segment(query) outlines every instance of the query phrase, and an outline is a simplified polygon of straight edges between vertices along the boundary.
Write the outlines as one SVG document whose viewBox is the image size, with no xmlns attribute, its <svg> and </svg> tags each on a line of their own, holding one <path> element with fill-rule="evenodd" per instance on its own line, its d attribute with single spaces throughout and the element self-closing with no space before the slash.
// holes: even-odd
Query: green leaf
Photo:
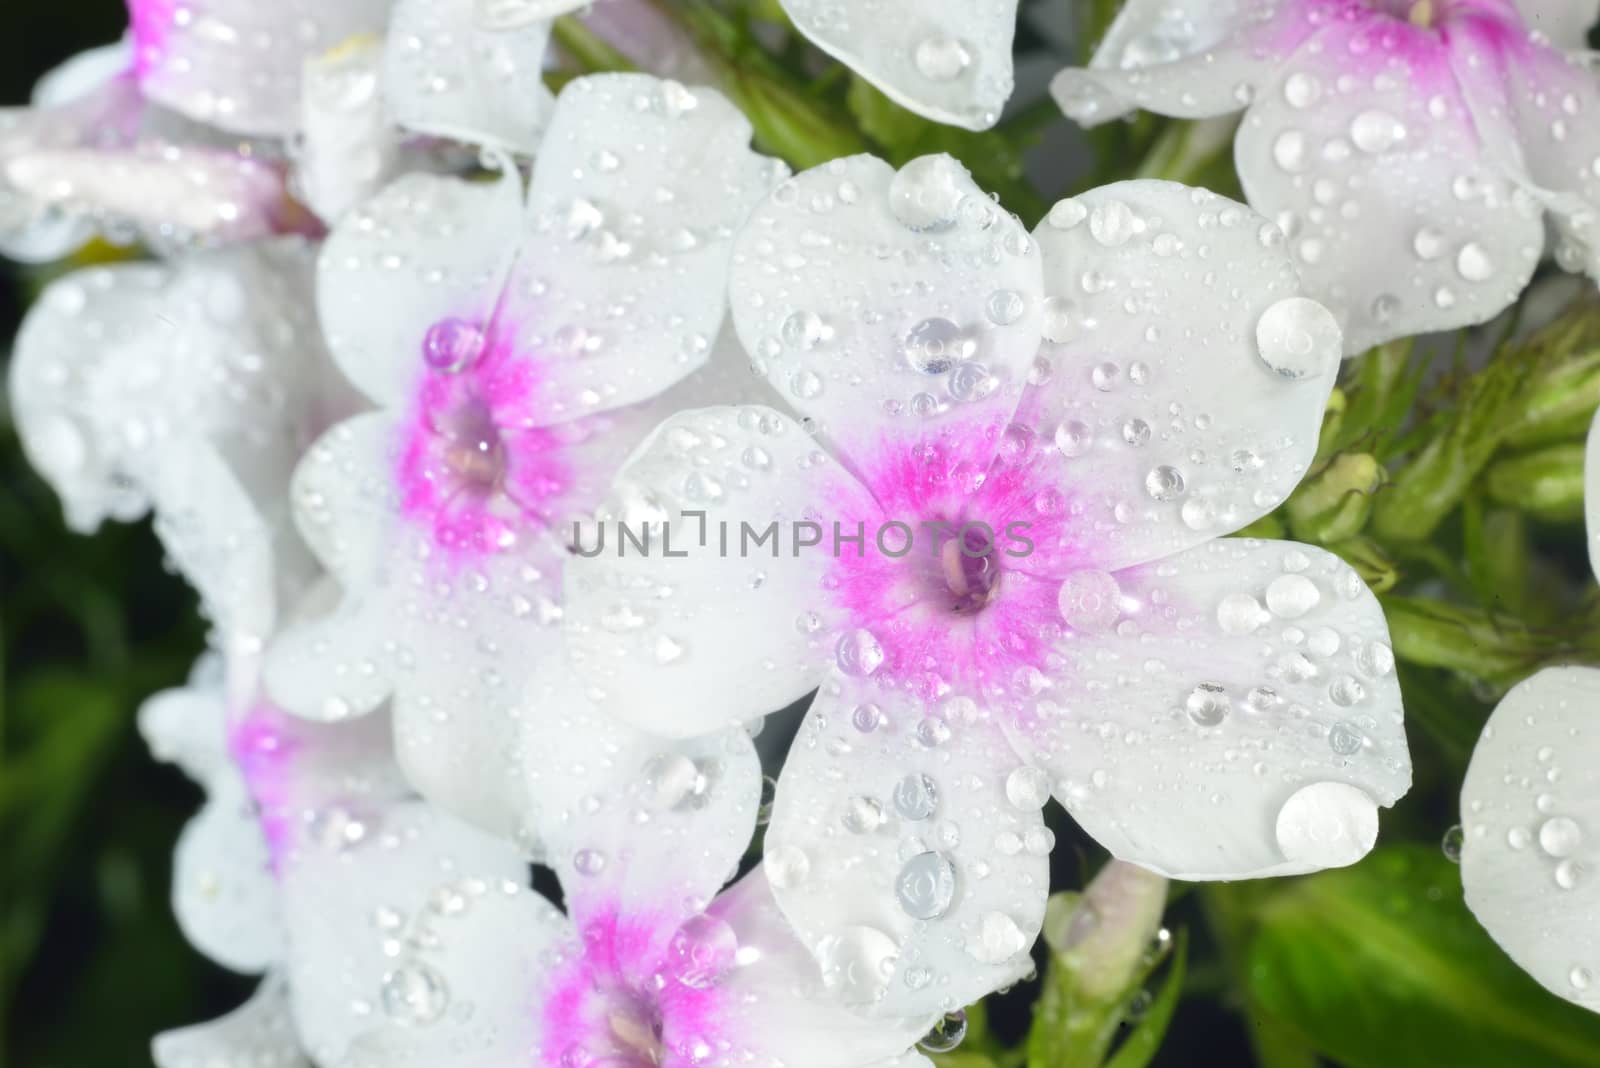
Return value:
<svg viewBox="0 0 1600 1068">
<path fill-rule="evenodd" d="M 1187 931 L 1179 930 L 1173 962 L 1166 981 L 1144 1016 L 1112 1057 L 1105 1063 L 1104 1068 L 1144 1068 L 1153 1060 L 1161 1045 L 1181 998 L 1187 959 Z"/>
<path fill-rule="evenodd" d="M 1600 1017 L 1550 995 L 1512 963 L 1482 930 L 1464 905 L 1458 870 L 1434 848 L 1405 846 L 1380 849 L 1355 868 L 1323 873 L 1297 881 L 1266 903 L 1249 955 L 1252 995 L 1260 1004 L 1304 1034 L 1319 1051 L 1348 1068 L 1412 1068 L 1423 1065 L 1448 1065 L 1452 1068 L 1503 1068 L 1513 1065 L 1565 1068 L 1600 1066 Z"/>
</svg>

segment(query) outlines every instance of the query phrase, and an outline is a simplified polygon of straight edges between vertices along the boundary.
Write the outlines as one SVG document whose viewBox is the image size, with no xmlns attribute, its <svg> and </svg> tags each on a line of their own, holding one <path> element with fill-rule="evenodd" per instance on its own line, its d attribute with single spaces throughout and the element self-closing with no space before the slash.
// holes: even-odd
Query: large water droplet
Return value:
<svg viewBox="0 0 1600 1068">
<path fill-rule="evenodd" d="M 704 989 L 714 985 L 731 970 L 735 963 L 738 949 L 737 935 L 728 923 L 716 917 L 702 914 L 690 918 L 677 931 L 669 944 L 667 956 L 668 970 L 679 983 L 695 989 Z"/>
<path fill-rule="evenodd" d="M 958 1047 L 967 1035 L 968 1023 L 965 1011 L 959 1009 L 952 1012 L 946 1013 L 918 1043 L 919 1047 L 927 1052 L 936 1053 L 950 1052 Z"/>
<path fill-rule="evenodd" d="M 836 645 L 836 663 L 842 672 L 853 677 L 867 677 L 880 667 L 885 658 L 885 653 L 875 635 L 865 629 L 856 629 L 841 635 Z"/>
<path fill-rule="evenodd" d="M 483 351 L 485 340 L 484 332 L 475 324 L 459 318 L 444 318 L 429 326 L 423 341 L 423 358 L 428 367 L 438 372 L 453 373 L 465 369 L 477 360 Z"/>
<path fill-rule="evenodd" d="M 1286 860 L 1313 869 L 1342 867 L 1356 862 L 1368 853 L 1376 841 L 1378 826 L 1377 805 L 1363 790 L 1345 783 L 1321 782 L 1303 787 L 1290 796 L 1278 813 L 1275 830 L 1277 844 Z"/>
<path fill-rule="evenodd" d="M 1074 630 L 1082 632 L 1102 632 L 1113 626 L 1121 616 L 1121 590 L 1115 578 L 1109 573 L 1092 570 L 1072 572 L 1063 581 L 1058 593 L 1058 607 L 1064 619 Z"/>
<path fill-rule="evenodd" d="M 914 63 L 919 74 L 932 81 L 941 82 L 953 81 L 969 69 L 973 61 L 971 48 L 959 39 L 942 35 L 935 35 L 923 39 L 917 44 L 914 54 Z"/>
<path fill-rule="evenodd" d="M 1263 312 L 1256 329 L 1257 352 L 1263 363 L 1276 374 L 1287 379 L 1296 380 L 1322 375 L 1335 366 L 1342 356 L 1342 333 L 1336 319 L 1326 307 L 1308 298 L 1295 297 L 1279 301 Z"/>
<path fill-rule="evenodd" d="M 957 223 L 959 202 L 968 194 L 970 184 L 965 169 L 949 157 L 940 155 L 922 157 L 911 161 L 891 179 L 889 190 L 891 211 L 902 224 L 917 232 L 936 232 L 949 229 Z"/>
<path fill-rule="evenodd" d="M 1041 767 L 1026 765 L 1012 770 L 1005 782 L 1006 797 L 1012 806 L 1023 811 L 1037 811 L 1045 805 L 1051 794 L 1049 776 Z"/>
<path fill-rule="evenodd" d="M 976 342 L 955 323 L 945 318 L 935 317 L 923 320 L 914 326 L 905 339 L 903 350 L 908 364 L 916 371 L 930 375 L 941 375 L 947 373 L 959 362 L 970 359 L 976 353 Z"/>
<path fill-rule="evenodd" d="M 1541 849 L 1552 857 L 1568 857 L 1582 844 L 1583 836 L 1582 831 L 1577 822 L 1569 817 L 1557 816 L 1546 820 L 1539 828 L 1538 838 Z"/>
<path fill-rule="evenodd" d="M 1231 708 L 1231 700 L 1222 686 L 1214 683 L 1202 683 L 1195 686 L 1185 699 L 1185 708 L 1190 718 L 1198 725 L 1205 727 L 1212 727 L 1221 723 L 1227 716 Z"/>
<path fill-rule="evenodd" d="M 914 919 L 927 920 L 942 916 L 949 908 L 955 894 L 955 870 L 953 864 L 941 853 L 930 851 L 914 855 L 903 865 L 895 884 L 896 899 L 903 911 Z"/>
<path fill-rule="evenodd" d="M 815 951 L 821 968 L 824 986 L 846 1003 L 865 1004 L 875 1001 L 880 997 L 898 961 L 899 947 L 890 936 L 873 927 L 858 925 L 844 928 L 819 940 Z"/>
<path fill-rule="evenodd" d="M 922 821 L 931 818 L 937 809 L 938 791 L 936 783 L 927 775 L 914 772 L 908 774 L 897 783 L 893 793 L 894 808 L 903 818 L 913 821 Z"/>
</svg>

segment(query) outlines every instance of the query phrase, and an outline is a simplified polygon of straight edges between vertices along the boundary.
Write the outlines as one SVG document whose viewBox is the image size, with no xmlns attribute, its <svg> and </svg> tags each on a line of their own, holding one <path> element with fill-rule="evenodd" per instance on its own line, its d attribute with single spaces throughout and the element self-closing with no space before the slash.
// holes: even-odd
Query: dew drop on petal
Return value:
<svg viewBox="0 0 1600 1068">
<path fill-rule="evenodd" d="M 922 821 L 931 818 L 937 809 L 938 799 L 938 789 L 936 783 L 926 774 L 913 772 L 908 774 L 897 783 L 893 795 L 894 808 L 903 818 L 913 821 Z"/>
<path fill-rule="evenodd" d="M 876 1001 L 881 995 L 898 961 L 899 947 L 891 937 L 875 927 L 858 925 L 846 927 L 817 941 L 815 954 L 821 967 L 823 985 L 846 1003 L 864 1004 Z"/>
<path fill-rule="evenodd" d="M 418 961 L 410 961 L 387 973 L 383 978 L 379 995 L 385 1012 L 392 1019 L 406 1026 L 426 1026 L 439 1021 L 449 1004 L 450 996 L 444 977 L 428 964 Z"/>
<path fill-rule="evenodd" d="M 952 1051 L 959 1047 L 966 1035 L 968 1027 L 967 1015 L 964 1010 L 959 1009 L 945 1014 L 917 1044 L 922 1050 L 932 1053 L 943 1053 Z"/>
<path fill-rule="evenodd" d="M 789 889 L 803 884 L 810 875 L 810 861 L 804 851 L 794 845 L 778 845 L 765 851 L 762 859 L 764 872 L 772 886 L 779 889 Z"/>
<path fill-rule="evenodd" d="M 1222 686 L 1214 683 L 1201 683 L 1193 688 L 1186 698 L 1184 707 L 1192 721 L 1203 727 L 1212 727 L 1221 723 L 1231 710 L 1231 700 Z"/>
<path fill-rule="evenodd" d="M 1315 608 L 1320 601 L 1320 591 L 1312 580 L 1300 574 L 1287 574 L 1275 578 L 1268 586 L 1266 592 L 1267 609 L 1274 615 L 1286 619 L 1300 618 Z"/>
<path fill-rule="evenodd" d="M 955 894 L 955 869 L 950 860 L 938 851 L 928 851 L 913 856 L 904 864 L 895 882 L 895 896 L 902 910 L 910 917 L 921 920 L 935 919 L 948 911 Z"/>
<path fill-rule="evenodd" d="M 1088 633 L 1102 632 L 1115 625 L 1121 614 L 1121 590 L 1114 576 L 1106 572 L 1094 570 L 1083 570 L 1070 573 L 1063 581 L 1058 592 L 1058 607 L 1064 620 L 1076 631 Z"/>
<path fill-rule="evenodd" d="M 1541 849 L 1550 856 L 1560 858 L 1567 857 L 1577 850 L 1583 841 L 1583 834 L 1576 821 L 1567 816 L 1556 816 L 1544 821 L 1538 832 L 1538 838 Z"/>
<path fill-rule="evenodd" d="M 1007 799 L 1013 807 L 1023 811 L 1039 811 L 1050 798 L 1050 783 L 1048 774 L 1038 766 L 1026 765 L 1015 769 L 1008 775 L 1005 785 Z"/>
<path fill-rule="evenodd" d="M 1336 365 L 1342 356 L 1342 332 L 1332 313 L 1320 303 L 1307 298 L 1295 297 L 1276 302 L 1263 313 L 1256 327 L 1257 353 L 1263 364 L 1274 373 L 1286 379 L 1298 380 L 1322 375 Z"/>
<path fill-rule="evenodd" d="M 927 156 L 910 161 L 890 181 L 889 194 L 891 211 L 903 225 L 916 232 L 938 232 L 952 228 L 958 220 L 958 206 L 968 190 L 967 173 L 958 163 L 946 156 Z"/>
<path fill-rule="evenodd" d="M 1321 782 L 1306 786 L 1292 794 L 1279 811 L 1275 825 L 1276 842 L 1286 860 L 1316 869 L 1342 867 L 1354 863 L 1367 854 L 1376 842 L 1378 827 L 1377 805 L 1363 790 L 1345 783 Z"/>
</svg>

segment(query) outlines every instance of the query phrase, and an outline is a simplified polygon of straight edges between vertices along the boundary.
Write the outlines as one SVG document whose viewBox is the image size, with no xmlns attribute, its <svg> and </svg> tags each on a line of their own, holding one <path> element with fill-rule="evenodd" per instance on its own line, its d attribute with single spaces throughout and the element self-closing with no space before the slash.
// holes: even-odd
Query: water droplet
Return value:
<svg viewBox="0 0 1600 1068">
<path fill-rule="evenodd" d="M 573 863 L 578 873 L 587 876 L 595 876 L 599 874 L 605 869 L 607 862 L 605 854 L 599 851 L 591 849 L 580 849 L 574 854 Z"/>
<path fill-rule="evenodd" d="M 924 77 L 932 81 L 941 82 L 953 81 L 969 69 L 973 61 L 971 49 L 962 41 L 948 36 L 938 35 L 925 38 L 915 48 L 914 61 L 917 71 Z"/>
<path fill-rule="evenodd" d="M 1039 811 L 1048 801 L 1051 795 L 1049 776 L 1041 767 L 1026 765 L 1014 769 L 1008 776 L 1005 783 L 1006 796 L 1012 806 L 1023 811 Z"/>
<path fill-rule="evenodd" d="M 976 352 L 976 342 L 968 337 L 957 324 L 947 319 L 936 317 L 923 320 L 913 327 L 905 339 L 903 350 L 908 364 L 916 371 L 930 375 L 941 375 L 949 372 L 957 363 L 971 358 Z"/>
<path fill-rule="evenodd" d="M 800 848 L 785 844 L 772 847 L 765 851 L 762 860 L 764 872 L 772 886 L 778 889 L 794 888 L 804 883 L 809 876 L 810 870 L 809 858 Z"/>
<path fill-rule="evenodd" d="M 1047 222 L 1054 229 L 1065 231 L 1076 228 L 1089 216 L 1088 208 L 1076 199 L 1069 198 L 1058 201 L 1047 214 Z M 1597 167 L 1600 167 L 1600 160 L 1597 160 Z"/>
<path fill-rule="evenodd" d="M 862 925 L 846 927 L 819 940 L 816 949 L 824 986 L 846 1003 L 865 1004 L 879 999 L 898 961 L 899 947 L 887 934 L 875 928 Z"/>
<path fill-rule="evenodd" d="M 1469 242 L 1461 247 L 1458 253 L 1456 263 L 1457 270 L 1463 279 L 1473 282 L 1483 282 L 1493 277 L 1495 270 L 1493 262 L 1482 246 L 1474 242 Z"/>
<path fill-rule="evenodd" d="M 1263 313 L 1256 327 L 1257 352 L 1263 363 L 1277 375 L 1292 380 L 1320 376 L 1335 366 L 1342 356 L 1342 333 L 1336 319 L 1327 308 L 1313 300 L 1297 297 L 1278 301 Z"/>
<path fill-rule="evenodd" d="M 875 831 L 885 823 L 886 816 L 880 803 L 875 799 L 862 795 L 854 795 L 846 800 L 843 814 L 841 820 L 845 828 L 855 834 L 867 834 Z"/>
<path fill-rule="evenodd" d="M 1074 630 L 1082 632 L 1102 632 L 1113 626 L 1121 615 L 1121 590 L 1114 576 L 1103 571 L 1084 570 L 1070 573 L 1062 583 L 1058 593 L 1058 607 L 1064 619 Z"/>
<path fill-rule="evenodd" d="M 1464 830 L 1459 823 L 1446 830 L 1441 841 L 1441 849 L 1445 857 L 1453 863 L 1460 863 L 1465 837 Z"/>
<path fill-rule="evenodd" d="M 1587 990 L 1592 982 L 1592 973 L 1587 969 L 1580 966 L 1574 966 L 1571 971 L 1568 978 L 1570 984 L 1574 989 L 1582 991 Z"/>
<path fill-rule="evenodd" d="M 1363 152 L 1375 154 L 1387 151 L 1407 137 L 1406 127 L 1394 116 L 1382 110 L 1372 109 L 1360 113 L 1351 121 L 1350 132 L 1352 142 Z"/>
<path fill-rule="evenodd" d="M 908 774 L 897 783 L 893 793 L 894 808 L 904 819 L 915 821 L 922 821 L 931 818 L 937 809 L 938 791 L 936 783 L 927 775 L 914 772 Z"/>
<path fill-rule="evenodd" d="M 980 920 L 978 930 L 968 941 L 966 947 L 970 955 L 981 963 L 994 965 L 1003 963 L 1027 948 L 1027 939 L 1014 920 L 1003 912 L 994 911 L 985 914 Z"/>
<path fill-rule="evenodd" d="M 1333 725 L 1328 736 L 1329 745 L 1333 752 L 1342 756 L 1348 756 L 1357 752 L 1363 747 L 1365 739 L 1359 728 L 1348 722 L 1340 722 Z"/>
<path fill-rule="evenodd" d="M 1231 701 L 1222 686 L 1214 683 L 1200 683 L 1185 698 L 1185 708 L 1190 718 L 1198 725 L 1205 727 L 1212 727 L 1221 723 L 1231 710 Z"/>
<path fill-rule="evenodd" d="M 785 344 L 792 349 L 807 351 L 815 349 L 832 335 L 833 331 L 816 313 L 806 310 L 799 310 L 791 314 L 785 319 L 780 328 L 780 334 Z"/>
<path fill-rule="evenodd" d="M 449 992 L 443 976 L 428 964 L 418 961 L 411 961 L 387 973 L 381 982 L 380 999 L 386 1014 L 397 1022 L 407 1026 L 427 1026 L 439 1020 L 449 1005 Z"/>
<path fill-rule="evenodd" d="M 668 946 L 667 969 L 678 982 L 693 989 L 707 989 L 719 981 L 734 967 L 739 947 L 736 933 L 728 923 L 716 917 L 702 914 L 690 918 L 675 932 Z"/>
<path fill-rule="evenodd" d="M 856 706 L 852 711 L 851 719 L 853 727 L 862 733 L 871 733 L 883 725 L 885 716 L 880 707 L 872 703 L 868 702 Z"/>
<path fill-rule="evenodd" d="M 840 636 L 835 649 L 837 665 L 842 672 L 853 677 L 867 677 L 880 667 L 885 658 L 885 654 L 875 635 L 864 629 L 855 629 Z"/>
<path fill-rule="evenodd" d="M 1217 606 L 1217 620 L 1224 633 L 1232 635 L 1246 635 L 1252 633 L 1271 617 L 1254 596 L 1244 593 L 1233 593 L 1224 596 Z"/>
<path fill-rule="evenodd" d="M 910 229 L 919 232 L 936 232 L 949 229 L 957 223 L 959 202 L 968 192 L 970 182 L 964 168 L 946 155 L 925 156 L 911 161 L 891 179 L 889 193 L 891 210 L 899 221 Z"/>
<path fill-rule="evenodd" d="M 1055 445 L 1063 456 L 1073 458 L 1083 455 L 1092 446 L 1093 434 L 1091 429 L 1086 423 L 1076 420 L 1066 420 L 1057 427 L 1054 436 Z"/>
<path fill-rule="evenodd" d="M 957 1048 L 965 1038 L 968 1026 L 966 1012 L 959 1009 L 945 1014 L 919 1042 L 918 1046 L 926 1052 L 935 1053 L 949 1052 Z"/>
<path fill-rule="evenodd" d="M 1144 484 L 1148 495 L 1153 499 L 1159 501 L 1170 501 L 1183 496 L 1186 487 L 1183 475 L 1174 466 L 1162 465 L 1152 469 L 1146 476 Z"/>
<path fill-rule="evenodd" d="M 929 851 L 915 855 L 904 864 L 895 883 L 896 898 L 903 911 L 914 919 L 928 920 L 942 916 L 948 909 L 955 894 L 955 872 L 953 864 L 941 853 Z"/>
<path fill-rule="evenodd" d="M 1321 782 L 1303 787 L 1290 796 L 1278 813 L 1275 828 L 1276 841 L 1286 860 L 1314 869 L 1342 867 L 1354 863 L 1369 852 L 1376 841 L 1378 826 L 1377 804 L 1363 791 L 1346 783 Z"/>
<path fill-rule="evenodd" d="M 485 344 L 485 333 L 475 324 L 459 318 L 445 318 L 434 323 L 428 329 L 423 340 L 423 358 L 428 367 L 438 372 L 453 373 L 462 370 L 476 361 L 482 352 Z"/>
<path fill-rule="evenodd" d="M 1550 856 L 1559 858 L 1569 856 L 1582 844 L 1583 836 L 1581 828 L 1573 819 L 1563 816 L 1557 816 L 1546 820 L 1539 828 L 1538 837 L 1541 849 Z"/>
<path fill-rule="evenodd" d="M 1144 221 L 1139 219 L 1130 206 L 1120 200 L 1110 199 L 1092 209 L 1089 218 L 1090 232 L 1094 239 L 1103 246 L 1116 247 L 1125 244 L 1134 236 L 1145 229 Z"/>
<path fill-rule="evenodd" d="M 1280 618 L 1295 619 L 1304 616 L 1317 606 L 1320 601 L 1320 592 L 1313 581 L 1300 574 L 1287 574 L 1275 578 L 1268 586 L 1266 592 L 1266 602 L 1268 610 Z"/>
<path fill-rule="evenodd" d="M 1018 291 L 1007 289 L 999 289 L 991 293 L 986 304 L 986 310 L 988 317 L 993 324 L 1004 326 L 1017 322 L 1026 313 L 1027 305 L 1025 298 Z"/>
<path fill-rule="evenodd" d="M 705 776 L 691 759 L 679 752 L 662 752 L 646 763 L 642 774 L 646 803 L 658 810 L 676 809 L 687 804 L 705 791 L 707 784 Z"/>
</svg>

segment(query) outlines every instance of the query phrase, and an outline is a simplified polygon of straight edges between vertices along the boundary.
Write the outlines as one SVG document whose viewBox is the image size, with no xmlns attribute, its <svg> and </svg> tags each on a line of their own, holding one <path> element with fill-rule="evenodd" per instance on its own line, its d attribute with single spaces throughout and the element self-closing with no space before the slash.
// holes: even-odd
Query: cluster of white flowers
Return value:
<svg viewBox="0 0 1600 1068">
<path fill-rule="evenodd" d="M 1484 322 L 1518 298 L 1547 244 L 1563 267 L 1600 275 L 1600 77 L 1570 50 L 1594 19 L 1590 0 L 1130 0 L 1090 67 L 1060 73 L 1052 90 L 1072 119 L 1102 122 L 1137 107 L 1196 118 L 1247 108 L 1235 147 L 1249 206 L 1168 181 L 1123 181 L 1057 204 L 1031 234 L 949 157 L 837 159 L 798 174 L 751 148 L 752 125 L 664 35 L 655 73 L 597 74 L 544 88 L 550 20 L 583 5 L 569 0 L 132 0 L 128 40 L 70 63 L 0 122 L 0 226 L 12 256 L 55 259 L 96 234 L 147 245 L 153 258 L 76 270 L 47 288 L 18 336 L 9 384 L 20 435 L 78 530 L 146 515 L 202 600 L 215 637 L 188 687 L 152 698 L 141 718 L 151 748 L 204 784 L 210 800 L 178 843 L 174 906 L 195 946 L 228 967 L 265 974 L 258 996 L 232 1016 L 156 1039 L 159 1065 L 908 1067 L 952 1037 L 945 1016 L 1028 973 L 1049 890 L 1052 797 L 1115 857 L 1179 879 L 1233 879 L 1309 872 L 1359 861 L 1412 777 L 1395 666 L 1379 601 L 1346 562 L 1307 544 L 1229 537 L 1281 505 L 1310 468 L 1341 357 L 1390 338 Z M 1472 907 L 1511 954 L 1557 994 L 1600 1008 L 1600 879 L 1583 877 L 1600 842 L 1600 671 L 1562 668 L 1519 687 L 1497 713 L 1465 783 L 1463 875 Z M 979 130 L 996 122 L 1011 93 L 1016 0 L 781 0 L 796 30 L 915 112 Z M 763 718 L 814 693 L 792 747 L 758 755 Z M 674 32 L 641 0 L 597 0 L 618 34 Z M 530 862 L 560 876 L 560 909 L 529 888 Z M 759 863 L 740 865 L 764 823 Z"/>
</svg>

